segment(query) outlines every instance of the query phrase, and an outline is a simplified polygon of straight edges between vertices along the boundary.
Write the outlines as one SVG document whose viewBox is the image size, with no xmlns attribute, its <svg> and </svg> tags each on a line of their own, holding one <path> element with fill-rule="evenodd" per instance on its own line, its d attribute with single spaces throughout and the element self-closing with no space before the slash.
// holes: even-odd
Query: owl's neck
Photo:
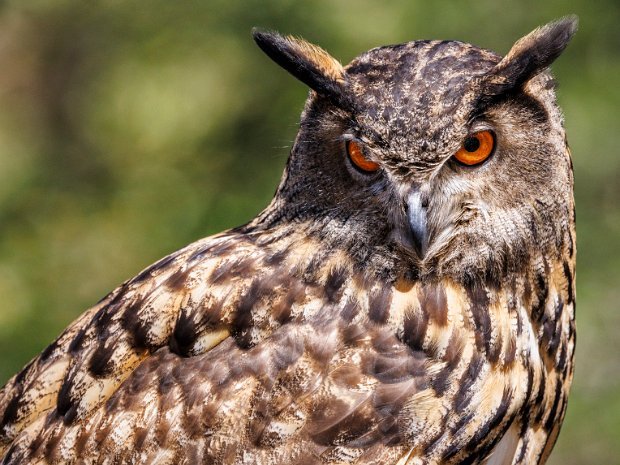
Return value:
<svg viewBox="0 0 620 465">
<path fill-rule="evenodd" d="M 264 240 L 283 248 L 294 247 L 299 241 L 316 240 L 316 257 L 339 253 L 352 261 L 353 266 L 373 278 L 394 282 L 399 279 L 433 281 L 448 279 L 466 286 L 474 284 L 492 288 L 499 288 L 518 277 L 526 275 L 532 279 L 541 274 L 546 274 L 554 262 L 574 273 L 574 222 L 555 225 L 531 237 L 524 234 L 518 234 L 519 243 L 512 243 L 510 236 L 494 244 L 495 253 L 489 253 L 489 244 L 485 235 L 457 234 L 437 254 L 420 259 L 411 247 L 401 240 L 394 228 L 385 221 L 373 221 L 372 217 L 362 212 L 327 209 L 297 205 L 279 191 L 267 208 L 252 221 L 239 230 L 245 233 L 260 235 Z"/>
<path fill-rule="evenodd" d="M 327 256 L 338 254 L 350 261 L 352 266 L 371 279 L 378 279 L 388 282 L 394 282 L 400 278 L 415 279 L 419 276 L 419 260 L 412 251 L 401 246 L 393 239 L 391 229 L 385 224 L 369 224 L 364 218 L 353 215 L 331 214 L 321 211 L 300 210 L 284 204 L 276 197 L 268 207 L 252 221 L 238 230 L 243 233 L 258 236 L 260 240 L 282 249 L 302 247 L 304 243 L 313 243 L 313 261 L 319 263 Z"/>
</svg>

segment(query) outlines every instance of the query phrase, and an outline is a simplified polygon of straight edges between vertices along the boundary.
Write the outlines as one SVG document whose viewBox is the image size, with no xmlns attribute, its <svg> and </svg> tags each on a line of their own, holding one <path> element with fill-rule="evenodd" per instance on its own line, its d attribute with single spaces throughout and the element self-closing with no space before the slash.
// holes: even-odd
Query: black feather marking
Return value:
<svg viewBox="0 0 620 465">
<path fill-rule="evenodd" d="M 556 368 L 560 373 L 564 373 L 567 365 L 567 361 L 568 349 L 567 344 L 565 341 L 561 346 L 560 351 L 560 355 L 559 355 L 557 363 Z"/>
<path fill-rule="evenodd" d="M 81 349 L 83 344 L 83 342 L 86 332 L 86 328 L 81 328 L 74 337 L 68 347 L 68 351 L 71 353 L 75 353 Z"/>
<path fill-rule="evenodd" d="M 450 385 L 450 376 L 453 372 L 453 368 L 446 366 L 439 371 L 432 380 L 431 384 L 437 395 L 438 396 L 443 396 L 443 395 Z"/>
<path fill-rule="evenodd" d="M 39 359 L 41 362 L 45 362 L 54 352 L 58 346 L 58 341 L 56 340 L 47 346 L 41 354 L 40 353 Z"/>
<path fill-rule="evenodd" d="M 547 381 L 547 377 L 544 371 L 542 372 L 543 378 L 542 382 L 537 386 L 537 394 L 535 398 L 534 405 L 542 405 L 543 400 L 545 392 L 545 386 Z M 542 421 L 543 416 L 546 410 L 542 408 L 538 410 L 538 411 L 533 421 L 538 424 Z"/>
<path fill-rule="evenodd" d="M 348 323 L 350 323 L 360 311 L 359 303 L 355 297 L 351 296 L 347 300 L 341 312 L 342 319 Z"/>
<path fill-rule="evenodd" d="M 185 311 L 181 311 L 176 322 L 170 342 L 170 348 L 172 352 L 184 357 L 189 355 L 190 350 L 193 346 L 198 336 L 199 329 L 191 316 Z"/>
<path fill-rule="evenodd" d="M 474 411 L 469 412 L 466 414 L 461 416 L 459 420 L 456 422 L 452 428 L 453 434 L 454 437 L 458 436 L 462 429 L 468 426 L 474 418 L 478 412 Z"/>
<path fill-rule="evenodd" d="M 423 312 L 420 316 L 410 308 L 405 314 L 403 328 L 403 332 L 402 341 L 406 344 L 414 351 L 423 351 L 423 345 L 428 323 L 428 315 Z"/>
<path fill-rule="evenodd" d="M 573 302 L 575 297 L 574 293 L 573 284 L 573 276 L 568 262 L 564 261 L 563 264 L 563 270 L 567 284 L 568 302 L 569 304 Z"/>
<path fill-rule="evenodd" d="M 210 282 L 213 284 L 222 284 L 234 277 L 233 268 L 239 265 L 239 262 L 231 260 L 225 261 L 218 266 L 216 270 L 214 270 L 210 277 Z"/>
<path fill-rule="evenodd" d="M 428 315 L 431 319 L 441 326 L 445 326 L 448 322 L 447 318 L 448 314 L 447 298 L 443 286 L 435 284 L 430 284 L 422 287 L 418 294 L 422 311 Z"/>
<path fill-rule="evenodd" d="M 442 460 L 446 462 L 447 462 L 458 453 L 462 450 L 462 444 L 461 444 L 457 441 L 454 440 L 449 443 L 447 448 L 443 451 L 442 456 Z"/>
<path fill-rule="evenodd" d="M 562 382 L 556 381 L 554 397 L 553 403 L 548 416 L 544 424 L 544 428 L 548 433 L 552 430 L 555 423 L 557 419 L 558 408 L 560 401 L 563 397 L 562 386 Z"/>
<path fill-rule="evenodd" d="M 461 359 L 464 345 L 463 339 L 460 336 L 458 331 L 454 331 L 451 335 L 446 350 L 444 357 L 443 357 L 447 364 L 450 369 L 455 369 Z"/>
<path fill-rule="evenodd" d="M 263 259 L 264 264 L 268 267 L 281 265 L 284 260 L 286 259 L 289 252 L 288 248 L 283 248 L 283 249 L 276 251 L 265 256 L 264 261 Z"/>
<path fill-rule="evenodd" d="M 504 420 L 514 394 L 509 388 L 505 388 L 503 394 L 500 404 L 495 412 L 483 423 L 479 425 L 474 436 L 467 446 L 467 450 L 473 451 L 478 448 L 485 437 L 494 429 L 501 424 L 503 420 Z"/>
<path fill-rule="evenodd" d="M 507 350 L 504 355 L 504 366 L 509 367 L 513 364 L 516 358 L 517 352 L 516 341 L 514 337 L 510 336 L 510 338 L 508 342 L 508 346 Z"/>
<path fill-rule="evenodd" d="M 73 376 L 69 375 L 64 381 L 58 394 L 57 401 L 57 406 L 56 408 L 58 415 L 63 416 L 67 413 L 74 403 L 71 397 L 71 393 L 73 384 Z"/>
<path fill-rule="evenodd" d="M 165 284 L 173 291 L 177 291 L 182 290 L 185 285 L 191 269 L 187 268 L 189 269 L 184 270 L 180 269 L 176 270 L 168 279 Z"/>
<path fill-rule="evenodd" d="M 83 453 L 87 443 L 89 436 L 87 432 L 83 429 L 81 429 L 77 436 L 75 444 L 75 452 L 76 456 L 80 457 Z"/>
<path fill-rule="evenodd" d="M 454 407 L 457 412 L 463 412 L 468 405 L 474 393 L 472 387 L 480 375 L 481 370 L 484 363 L 484 358 L 478 354 L 474 354 L 467 370 L 463 375 L 458 383 L 459 389 L 455 397 L 454 403 Z"/>
<path fill-rule="evenodd" d="M 60 432 L 56 431 L 52 433 L 46 444 L 44 452 L 44 456 L 47 460 L 49 462 L 53 463 L 58 461 L 58 445 L 62 436 Z"/>
<path fill-rule="evenodd" d="M 272 314 L 274 318 L 278 323 L 283 324 L 290 322 L 292 317 L 291 313 L 293 304 L 302 300 L 305 295 L 305 288 L 298 280 L 290 280 L 288 285 L 284 284 L 288 289 L 285 295 L 272 305 Z"/>
<path fill-rule="evenodd" d="M 545 307 L 548 296 L 548 289 L 545 275 L 542 273 L 537 273 L 535 282 L 536 286 L 535 293 L 537 300 L 536 304 L 532 308 L 531 314 L 532 316 L 532 320 L 537 323 L 540 323 L 544 315 L 545 311 Z"/>
<path fill-rule="evenodd" d="M 332 268 L 329 273 L 324 287 L 326 296 L 329 303 L 334 303 L 339 300 L 342 293 L 342 287 L 347 278 L 346 269 L 339 267 L 335 268 Z"/>
<path fill-rule="evenodd" d="M 21 396 L 21 392 L 13 396 L 9 402 L 6 407 L 1 421 L 0 422 L 0 428 L 4 428 L 5 426 L 14 422 L 17 418 L 20 405 L 19 400 Z"/>
<path fill-rule="evenodd" d="M 490 363 L 494 366 L 497 364 L 502 353 L 503 337 L 501 332 L 497 334 L 496 339 L 489 344 L 488 357 Z"/>
<path fill-rule="evenodd" d="M 23 382 L 29 372 L 37 360 L 33 359 L 15 376 L 14 380 L 15 384 L 19 384 Z M 41 355 L 39 361 L 43 362 L 44 361 L 42 356 Z"/>
<path fill-rule="evenodd" d="M 104 333 L 110 326 L 114 312 L 115 308 L 116 307 L 107 305 L 98 310 L 93 317 L 90 324 L 94 325 L 98 332 L 100 334 Z"/>
<path fill-rule="evenodd" d="M 471 304 L 470 308 L 476 329 L 476 341 L 477 345 L 480 350 L 485 349 L 488 355 L 491 350 L 491 332 L 492 334 L 491 318 L 489 312 L 489 298 L 485 288 L 478 284 L 467 287 L 467 293 Z"/>
<path fill-rule="evenodd" d="M 73 404 L 67 411 L 64 415 L 63 418 L 63 422 L 65 425 L 69 425 L 74 421 L 77 416 L 77 405 Z"/>
<path fill-rule="evenodd" d="M 389 317 L 390 306 L 392 297 L 392 292 L 390 286 L 385 286 L 373 291 L 369 297 L 369 317 L 371 321 L 380 324 L 385 324 Z"/>
<path fill-rule="evenodd" d="M 17 465 L 21 463 L 23 463 L 19 456 L 15 456 L 16 452 L 18 451 L 18 447 L 16 443 L 13 443 L 4 456 L 2 461 L 3 465 Z M 15 459 L 17 460 L 12 460 Z"/>
<path fill-rule="evenodd" d="M 555 303 L 555 315 L 552 317 L 545 315 L 542 322 L 543 332 L 543 339 L 547 344 L 547 354 L 550 356 L 555 356 L 557 350 L 560 343 L 562 333 L 561 328 L 561 321 L 560 317 L 564 307 L 564 304 L 562 300 L 558 299 Z"/>
<path fill-rule="evenodd" d="M 148 435 L 149 431 L 149 429 L 144 427 L 138 427 L 135 432 L 134 446 L 136 450 L 141 450 Z"/>
<path fill-rule="evenodd" d="M 110 362 L 114 354 L 114 345 L 101 344 L 103 345 L 98 346 L 90 359 L 88 368 L 91 374 L 96 378 L 108 376 L 112 372 L 113 366 Z"/>
<path fill-rule="evenodd" d="M 234 338 L 238 346 L 243 349 L 247 349 L 251 348 L 253 344 L 251 338 L 250 330 L 253 324 L 252 310 L 258 301 L 262 298 L 264 290 L 259 279 L 254 279 L 246 293 L 239 299 L 231 327 L 231 334 Z"/>
<path fill-rule="evenodd" d="M 140 304 L 131 304 L 125 311 L 121 320 L 124 328 L 131 334 L 134 347 L 138 349 L 144 349 L 153 350 L 157 348 L 150 342 L 148 334 L 149 329 L 146 323 L 140 317 Z"/>
</svg>

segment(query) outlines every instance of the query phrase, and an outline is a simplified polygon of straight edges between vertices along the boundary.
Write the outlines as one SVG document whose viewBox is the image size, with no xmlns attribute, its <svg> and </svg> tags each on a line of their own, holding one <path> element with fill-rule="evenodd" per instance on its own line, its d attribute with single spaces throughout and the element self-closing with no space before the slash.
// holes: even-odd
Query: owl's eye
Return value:
<svg viewBox="0 0 620 465">
<path fill-rule="evenodd" d="M 488 130 L 484 130 L 472 134 L 468 136 L 463 143 L 462 147 L 454 154 L 455 159 L 463 164 L 470 166 L 477 165 L 486 160 L 493 152 L 495 145 L 495 137 L 492 131 Z"/>
<path fill-rule="evenodd" d="M 350 140 L 346 143 L 347 153 L 352 164 L 357 168 L 363 172 L 367 173 L 371 173 L 377 171 L 380 167 L 380 165 L 366 158 L 363 153 L 362 148 L 358 142 Z"/>
</svg>

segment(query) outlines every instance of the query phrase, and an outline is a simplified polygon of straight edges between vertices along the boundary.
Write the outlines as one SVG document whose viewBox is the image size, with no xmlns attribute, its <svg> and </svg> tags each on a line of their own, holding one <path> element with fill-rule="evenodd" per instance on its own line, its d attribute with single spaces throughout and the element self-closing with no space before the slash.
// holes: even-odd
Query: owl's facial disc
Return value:
<svg viewBox="0 0 620 465">
<path fill-rule="evenodd" d="M 548 230 L 548 222 L 538 222 L 536 190 L 542 186 L 552 190 L 554 175 L 565 176 L 561 117 L 551 104 L 546 108 L 539 103 L 553 100 L 552 89 L 546 86 L 545 69 L 561 54 L 577 28 L 576 18 L 571 17 L 540 27 L 517 42 L 505 57 L 459 41 L 417 41 L 371 49 L 344 66 L 321 48 L 298 38 L 254 30 L 255 41 L 268 56 L 312 90 L 303 113 L 301 124 L 283 179 L 266 220 L 268 225 L 291 219 L 312 220 L 322 235 L 347 246 L 365 265 L 368 257 L 391 257 L 395 250 L 407 249 L 405 255 L 423 270 L 436 270 L 447 263 L 461 274 L 465 258 L 460 250 L 477 250 L 465 265 L 473 270 L 484 270 L 491 250 L 501 250 L 501 258 L 524 250 L 513 231 L 525 225 Z M 558 142 L 548 145 L 550 130 Z M 533 177 L 544 170 L 545 176 Z"/>
</svg>

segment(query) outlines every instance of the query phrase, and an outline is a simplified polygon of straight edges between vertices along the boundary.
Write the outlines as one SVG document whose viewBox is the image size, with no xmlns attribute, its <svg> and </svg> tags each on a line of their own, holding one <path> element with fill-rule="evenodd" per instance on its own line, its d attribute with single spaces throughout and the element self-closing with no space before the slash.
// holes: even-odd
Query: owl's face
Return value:
<svg viewBox="0 0 620 465">
<path fill-rule="evenodd" d="M 572 214 L 572 178 L 570 157 L 566 146 L 561 114 L 556 106 L 552 78 L 544 69 L 565 47 L 576 26 L 567 20 L 544 27 L 521 39 L 504 59 L 489 51 L 456 41 L 422 41 L 372 49 L 343 68 L 323 51 L 304 42 L 258 34 L 257 41 L 267 53 L 314 89 L 307 103 L 298 136 L 277 197 L 285 209 L 302 219 L 305 214 L 319 220 L 337 240 L 346 242 L 365 259 L 379 249 L 385 256 L 402 256 L 417 273 L 450 273 L 456 276 L 485 275 L 526 264 L 531 247 L 550 247 L 572 241 L 566 227 Z M 296 61 L 293 68 L 265 42 L 265 37 L 278 38 L 280 53 L 288 45 L 288 58 L 303 57 L 311 73 Z"/>
</svg>

